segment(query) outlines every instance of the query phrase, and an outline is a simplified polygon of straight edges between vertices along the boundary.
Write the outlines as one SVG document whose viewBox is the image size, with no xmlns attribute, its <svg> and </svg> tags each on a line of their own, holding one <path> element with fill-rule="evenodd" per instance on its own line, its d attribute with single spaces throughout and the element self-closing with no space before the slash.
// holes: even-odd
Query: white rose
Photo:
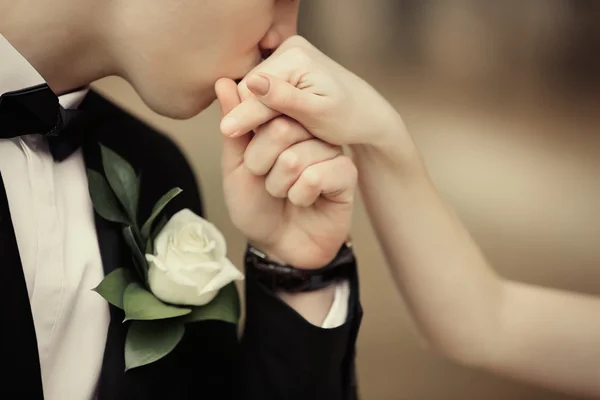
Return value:
<svg viewBox="0 0 600 400">
<path fill-rule="evenodd" d="M 221 232 L 212 224 L 194 213 L 188 209 L 183 209 L 172 217 L 155 239 L 155 254 L 146 254 L 146 258 L 149 264 L 148 278 L 150 289 L 157 298 L 165 302 L 177 305 L 201 306 L 211 302 L 222 288 L 235 280 L 243 280 L 243 275 L 231 262 L 226 256 L 226 242 Z"/>
</svg>

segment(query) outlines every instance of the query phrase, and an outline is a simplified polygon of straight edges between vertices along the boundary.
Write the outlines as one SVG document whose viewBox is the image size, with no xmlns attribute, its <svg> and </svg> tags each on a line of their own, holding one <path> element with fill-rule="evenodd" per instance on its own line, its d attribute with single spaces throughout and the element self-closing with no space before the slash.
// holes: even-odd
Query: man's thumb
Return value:
<svg viewBox="0 0 600 400">
<path fill-rule="evenodd" d="M 256 73 L 247 78 L 246 84 L 248 88 L 263 104 L 277 112 L 284 114 L 301 123 L 306 123 L 309 118 L 313 115 L 318 104 L 318 96 L 307 91 L 304 91 L 284 80 L 275 76 L 264 73 Z"/>
</svg>

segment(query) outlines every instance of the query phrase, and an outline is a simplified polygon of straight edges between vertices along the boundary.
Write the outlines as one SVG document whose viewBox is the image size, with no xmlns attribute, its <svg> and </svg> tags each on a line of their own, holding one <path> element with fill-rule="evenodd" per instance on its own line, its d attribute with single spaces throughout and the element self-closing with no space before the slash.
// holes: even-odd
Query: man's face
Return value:
<svg viewBox="0 0 600 400">
<path fill-rule="evenodd" d="M 117 28 L 110 35 L 111 46 L 116 57 L 120 74 L 132 84 L 143 99 L 155 112 L 174 118 L 188 118 L 200 112 L 215 100 L 214 84 L 220 77 L 241 78 L 260 62 L 263 55 L 276 48 L 287 38 L 296 33 L 299 0 L 129 0 L 117 2 L 121 5 L 113 10 L 115 17 L 118 21 Z"/>
</svg>

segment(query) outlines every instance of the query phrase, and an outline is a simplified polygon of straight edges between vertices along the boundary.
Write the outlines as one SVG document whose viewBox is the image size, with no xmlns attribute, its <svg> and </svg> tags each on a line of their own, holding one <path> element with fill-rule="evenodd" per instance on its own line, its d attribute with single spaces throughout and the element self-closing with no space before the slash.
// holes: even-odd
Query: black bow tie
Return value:
<svg viewBox="0 0 600 400">
<path fill-rule="evenodd" d="M 55 93 L 45 84 L 18 91 L 6 93 L 0 96 L 0 140 L 30 134 L 41 134 L 47 137 L 49 144 L 50 150 L 55 160 L 61 161 L 67 158 L 82 145 L 82 133 L 73 128 L 81 121 L 81 117 L 84 112 L 76 110 L 66 110 L 59 104 L 59 100 Z"/>
</svg>

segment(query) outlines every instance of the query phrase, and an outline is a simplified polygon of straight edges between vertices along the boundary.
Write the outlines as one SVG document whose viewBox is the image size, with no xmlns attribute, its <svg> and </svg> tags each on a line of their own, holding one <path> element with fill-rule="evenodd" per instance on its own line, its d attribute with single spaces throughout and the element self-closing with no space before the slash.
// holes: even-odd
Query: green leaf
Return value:
<svg viewBox="0 0 600 400">
<path fill-rule="evenodd" d="M 140 187 L 138 178 L 132 166 L 115 152 L 108 148 L 101 145 L 101 149 L 104 169 L 108 181 L 116 196 L 124 208 L 132 223 L 137 224 L 137 208 L 139 199 Z"/>
<path fill-rule="evenodd" d="M 147 262 L 144 255 L 141 251 L 138 245 L 136 240 L 131 226 L 128 226 L 123 229 L 123 233 L 126 243 L 130 249 L 132 253 L 132 258 L 140 279 L 145 282 L 147 279 L 147 273 L 148 267 Z"/>
<path fill-rule="evenodd" d="M 124 309 L 126 316 L 125 321 L 130 320 L 156 320 L 174 318 L 189 314 L 191 309 L 168 305 L 162 302 L 138 283 L 134 282 L 129 284 L 124 293 L 123 299 Z"/>
<path fill-rule="evenodd" d="M 209 320 L 218 320 L 238 324 L 240 317 L 240 301 L 238 292 L 235 284 L 231 283 L 220 290 L 220 291 L 216 298 L 205 306 L 193 307 L 191 313 L 181 318 L 184 323 Z"/>
<path fill-rule="evenodd" d="M 169 202 L 182 192 L 182 189 L 178 188 L 173 188 L 168 192 L 161 197 L 154 207 L 152 211 L 151 215 L 141 228 L 141 233 L 144 238 L 148 238 L 150 235 L 153 223 L 158 216 Z"/>
<path fill-rule="evenodd" d="M 145 250 L 146 254 L 153 254 L 154 252 L 154 247 L 153 238 L 149 238 L 146 243 L 146 248 Z"/>
<path fill-rule="evenodd" d="M 137 200 L 136 203 L 137 204 L 139 205 L 139 200 L 141 192 L 142 182 L 143 175 L 143 171 L 140 171 L 137 177 L 137 191 L 135 194 Z M 136 219 L 137 217 L 137 207 L 136 209 Z"/>
<path fill-rule="evenodd" d="M 113 191 L 105 178 L 99 172 L 89 169 L 87 170 L 88 178 L 89 191 L 94 208 L 101 217 L 112 222 L 128 224 L 129 221 L 123 209 Z"/>
<path fill-rule="evenodd" d="M 185 332 L 185 325 L 179 322 L 169 321 L 133 321 L 126 336 L 125 349 L 125 371 L 152 363 L 159 360 L 169 354 L 179 343 L 183 337 Z"/>
<path fill-rule="evenodd" d="M 168 221 L 167 217 L 163 216 L 155 226 L 150 236 L 147 241 L 146 248 L 146 253 L 149 254 L 154 254 L 154 243 L 157 236 L 163 229 L 167 223 Z"/>
<path fill-rule="evenodd" d="M 123 298 L 125 290 L 130 283 L 134 281 L 133 275 L 130 270 L 123 268 L 118 268 L 105 277 L 99 285 L 95 288 L 93 290 L 102 296 L 105 300 L 119 308 L 123 309 Z"/>
<path fill-rule="evenodd" d="M 159 222 L 159 223 L 155 225 L 154 229 L 152 231 L 151 237 L 153 241 L 155 240 L 158 235 L 163 229 L 168 222 L 168 218 L 165 216 L 163 216 Z"/>
</svg>

